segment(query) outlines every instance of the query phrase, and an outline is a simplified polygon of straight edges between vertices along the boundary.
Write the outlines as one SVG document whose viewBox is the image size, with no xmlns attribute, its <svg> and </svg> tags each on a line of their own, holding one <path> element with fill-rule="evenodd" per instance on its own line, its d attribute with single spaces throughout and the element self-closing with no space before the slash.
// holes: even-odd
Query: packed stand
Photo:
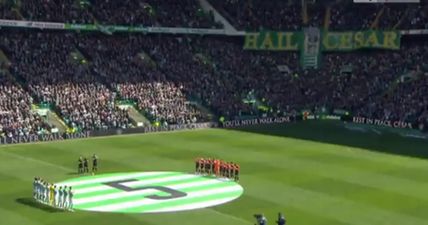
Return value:
<svg viewBox="0 0 428 225">
<path fill-rule="evenodd" d="M 248 88 L 245 86 L 246 80 L 241 79 L 230 71 L 222 71 L 215 62 L 217 56 L 228 57 L 221 52 L 211 56 L 205 53 L 203 48 L 212 49 L 219 47 L 218 50 L 227 48 L 223 46 L 218 46 L 214 43 L 210 46 L 202 46 L 198 48 L 197 39 L 173 38 L 168 39 L 159 40 L 158 44 L 150 51 L 153 57 L 158 63 L 159 67 L 163 70 L 168 78 L 174 81 L 183 83 L 186 94 L 200 101 L 207 106 L 217 114 L 228 116 L 231 115 L 236 115 L 251 111 L 251 108 L 242 103 L 242 96 Z M 238 59 L 234 59 L 226 58 L 229 60 L 238 61 Z M 228 62 L 226 59 L 221 62 Z"/>
<path fill-rule="evenodd" d="M 391 67 L 402 68 L 400 76 L 395 79 L 396 84 L 391 84 L 385 92 L 379 95 L 370 97 L 365 105 L 358 110 L 359 113 L 363 115 L 381 119 L 394 120 L 398 120 L 410 122 L 414 121 L 427 122 L 428 116 L 428 108 L 427 107 L 428 99 L 426 95 L 427 91 L 428 73 L 428 43 L 425 42 L 407 46 L 402 46 L 402 50 L 400 52 L 401 59 L 392 62 Z M 383 76 L 387 75 L 386 72 Z"/>
<path fill-rule="evenodd" d="M 159 1 L 155 0 L 137 1 L 133 0 L 117 1 L 94 0 L 92 5 L 93 9 L 93 13 L 97 19 L 103 23 L 109 24 L 157 26 L 172 27 L 187 27 L 210 28 L 220 28 L 222 25 L 215 22 L 211 12 L 204 12 L 197 0 L 182 0 L 178 1 L 174 0 L 165 0 Z"/>
<path fill-rule="evenodd" d="M 66 0 L 32 0 L 30 1 L 26 0 L 21 2 L 21 6 L 20 10 L 23 16 L 27 20 L 39 21 L 54 22 L 81 23 L 92 23 L 96 20 L 91 13 L 88 5 L 82 4 L 86 1 Z"/>
<path fill-rule="evenodd" d="M 402 29 L 428 29 L 428 2 L 423 3 L 421 0 L 422 3 L 419 5 L 408 8 L 410 9 L 407 11 L 407 15 L 404 20 L 402 24 L 399 28 Z"/>
<path fill-rule="evenodd" d="M 330 25 L 329 29 L 334 30 L 356 30 L 373 28 L 382 29 L 399 29 L 403 30 L 412 29 L 426 29 L 428 25 L 428 8 L 424 3 L 418 4 L 354 4 L 350 3 L 344 4 L 340 4 L 340 3 L 333 6 L 330 21 Z M 376 17 L 380 17 L 379 18 L 376 24 Z"/>
<path fill-rule="evenodd" d="M 307 4 L 307 14 L 306 23 L 304 20 L 304 27 L 310 26 L 311 27 L 323 27 L 325 22 L 326 12 L 327 7 L 332 4 L 326 1 L 324 4 Z"/>
<path fill-rule="evenodd" d="M 124 49 L 123 53 L 118 51 L 92 43 L 87 45 L 107 50 L 103 55 L 118 57 L 114 60 L 99 60 L 107 64 L 96 67 L 111 71 L 107 77 L 116 77 L 117 81 L 121 79 L 113 74 L 121 74 L 130 82 L 114 85 L 125 98 L 138 99 L 139 105 L 145 109 L 155 101 L 161 102 L 166 92 L 159 91 L 165 88 L 175 91 L 179 85 L 181 92 L 188 96 L 196 97 L 218 114 L 229 117 L 248 115 L 256 115 L 259 111 L 251 105 L 243 102 L 249 93 L 253 92 L 262 103 L 271 106 L 275 111 L 290 112 L 296 112 L 304 109 L 339 108 L 355 112 L 368 117 L 379 116 L 371 110 L 358 110 L 367 106 L 368 102 L 373 102 L 377 96 L 381 96 L 391 84 L 407 71 L 424 61 L 427 57 L 422 55 L 424 50 L 415 46 L 411 47 L 404 45 L 403 50 L 398 52 L 377 50 L 346 53 L 329 53 L 324 56 L 324 66 L 319 70 L 310 71 L 300 69 L 298 65 L 299 59 L 297 53 L 271 53 L 242 50 L 242 43 L 227 39 L 197 38 L 192 39 L 167 37 L 159 38 L 139 36 L 121 38 L 132 46 L 141 46 L 141 50 L 145 50 L 156 63 L 157 69 L 139 65 L 132 60 L 140 49 L 129 47 L 124 43 L 112 49 Z M 278 66 L 287 66 L 287 72 L 279 71 Z M 139 74 L 140 71 L 144 76 L 129 76 L 129 74 Z M 135 83 L 139 78 L 149 82 Z M 114 46 L 115 42 L 110 42 L 110 46 Z M 407 57 L 412 54 L 412 61 Z M 103 59 L 102 55 L 95 58 Z M 87 52 L 96 52 L 91 49 Z M 173 83 L 178 84 L 175 88 Z"/>
<path fill-rule="evenodd" d="M 210 47 L 199 45 L 199 40 L 179 37 L 164 37 L 160 38 L 152 36 L 135 35 L 111 37 L 100 40 L 94 37 L 81 42 L 82 49 L 90 55 L 91 60 L 96 69 L 95 70 L 111 84 L 113 88 L 118 90 L 123 99 L 137 100 L 138 107 L 151 115 L 171 123 L 179 123 L 206 120 L 205 115 L 191 105 L 187 103 L 187 99 L 192 99 L 198 101 L 212 109 L 217 114 L 228 116 L 252 114 L 257 111 L 247 104 L 243 104 L 242 100 L 251 89 L 251 84 L 256 80 L 248 80 L 246 76 L 238 77 L 245 73 L 249 73 L 249 68 L 239 74 L 234 74 L 238 69 L 233 66 L 241 62 L 240 67 L 245 68 L 246 58 L 230 56 L 218 62 L 217 58 L 227 56 L 229 45 L 225 42 L 212 42 Z M 140 58 L 143 51 L 147 56 L 149 63 L 145 62 Z M 244 53 L 241 47 L 234 47 L 234 50 Z M 204 59 L 204 55 L 210 57 Z M 206 48 L 211 50 L 206 52 Z M 252 69 L 256 69 L 255 65 Z"/>
<path fill-rule="evenodd" d="M 79 44 L 90 57 L 95 68 L 99 75 L 103 77 L 119 94 L 121 99 L 126 100 L 133 100 L 137 102 L 137 106 L 151 117 L 159 121 L 170 124 L 182 124 L 202 121 L 206 119 L 203 113 L 194 106 L 189 103 L 184 93 L 184 86 L 180 81 L 174 82 L 168 81 L 164 72 L 168 74 L 172 71 L 162 71 L 150 57 L 144 51 L 144 49 L 150 50 L 154 43 L 152 38 L 148 38 L 138 34 L 137 36 L 113 37 L 101 40 L 95 36 L 89 37 L 84 41 Z"/>
<path fill-rule="evenodd" d="M 100 21 L 104 24 L 136 25 L 141 25 L 148 26 L 156 24 L 154 11 L 152 7 L 144 1 L 127 0 L 120 1 L 93 0 L 94 9 L 95 8 L 97 9 L 93 11 L 94 16 Z"/>
<path fill-rule="evenodd" d="M 14 83 L 6 77 L 6 74 L 0 74 L 0 136 L 13 138 L 46 133 L 50 131 L 50 128 L 36 112 L 31 112 L 31 105 L 33 101 L 30 95 L 18 85 Z"/>
<path fill-rule="evenodd" d="M 57 33 L 8 33 L 3 36 L 1 43 L 11 57 L 12 63 L 11 73 L 27 80 L 30 89 L 40 102 L 53 103 L 58 106 L 61 115 L 73 126 L 80 127 L 85 130 L 128 126 L 129 120 L 126 112 L 115 107 L 115 99 L 133 100 L 137 103 L 137 107 L 160 121 L 181 124 L 206 120 L 202 112 L 188 102 L 188 99 L 196 99 L 219 115 L 231 118 L 248 115 L 257 116 L 260 109 L 243 101 L 253 94 L 255 101 L 272 109 L 272 112 L 298 112 L 304 109 L 317 110 L 321 108 L 336 109 L 343 109 L 364 117 L 400 120 L 425 120 L 427 114 L 425 93 L 426 73 L 428 45 L 427 41 L 415 42 L 405 40 L 400 51 L 368 50 L 344 53 L 327 53 L 323 55 L 323 66 L 317 70 L 304 70 L 299 67 L 299 58 L 297 52 L 264 52 L 243 50 L 241 42 L 236 38 L 187 37 L 136 35 L 101 36 L 96 34 L 84 35 Z M 70 53 L 78 48 L 86 56 L 90 63 L 82 64 L 70 61 Z M 416 74 L 411 82 L 401 82 L 397 86 L 393 85 L 408 73 Z"/>
<path fill-rule="evenodd" d="M 307 3 L 302 5 L 302 1 L 282 1 L 278 0 L 272 1 L 252 0 L 248 1 L 228 0 L 210 0 L 210 3 L 218 10 L 239 30 L 250 30 L 252 31 L 264 29 L 273 30 L 301 30 L 301 27 L 310 26 L 322 27 L 324 24 L 327 8 L 331 7 L 329 22 L 329 30 L 357 30 L 374 28 L 385 29 L 427 29 L 428 23 L 428 5 L 423 1 L 419 4 L 358 4 L 351 1 L 332 1 L 328 0 L 318 1 L 304 1 Z M 379 21 L 375 21 L 379 15 Z M 302 13 L 306 10 L 307 13 Z"/>
<path fill-rule="evenodd" d="M 428 98 L 426 94 L 428 91 L 428 75 L 424 75 L 426 76 L 419 77 L 414 80 L 410 82 L 406 82 L 401 84 L 389 95 L 378 97 L 372 106 L 375 107 L 373 111 L 374 116 L 372 117 L 376 118 L 388 120 L 397 120 L 409 122 L 415 122 L 413 121 L 423 122 L 427 122 L 428 116 L 427 118 L 428 107 L 427 109 L 428 102 Z"/>
<path fill-rule="evenodd" d="M 355 30 L 370 29 L 370 28 L 376 17 L 378 12 L 380 11 L 381 5 L 379 4 L 358 4 L 348 3 L 346 4 L 339 4 L 332 6 L 331 13 L 329 29 L 332 30 Z"/>
<path fill-rule="evenodd" d="M 2 44 L 10 55 L 12 63 L 11 70 L 13 74 L 26 80 L 30 90 L 36 96 L 39 102 L 55 104 L 59 113 L 65 120 L 68 125 L 75 130 L 88 130 L 114 128 L 124 128 L 128 127 L 130 122 L 126 111 L 118 109 L 115 105 L 115 93 L 111 91 L 94 76 L 91 73 L 86 65 L 78 64 L 72 61 L 70 55 L 73 50 L 73 46 L 76 38 L 73 34 L 47 33 L 33 33 L 9 33 L 3 36 Z"/>
<path fill-rule="evenodd" d="M 272 92 L 273 86 L 277 86 L 281 80 L 285 79 L 285 75 L 279 71 L 277 66 L 286 66 L 292 69 L 298 68 L 298 58 L 296 53 L 264 53 L 247 51 L 242 49 L 242 44 L 231 42 L 224 40 L 204 39 L 199 47 L 201 51 L 212 59 L 215 66 L 216 76 L 221 78 L 223 83 L 220 84 L 223 89 L 227 88 L 227 90 L 222 90 L 214 93 L 221 96 L 213 96 L 212 99 L 216 108 L 223 109 L 222 114 L 229 117 L 233 115 L 243 115 L 241 114 L 257 115 L 259 111 L 253 104 L 245 103 L 243 100 L 248 98 L 249 93 L 255 92 L 260 98 L 261 104 L 266 104 L 262 98 L 268 101 L 264 93 L 268 93 Z M 223 99 L 223 102 L 219 102 L 215 99 Z M 215 85 L 211 88 L 217 88 Z M 204 89 L 199 91 L 203 93 Z M 275 96 L 269 96 L 274 98 Z"/>
<path fill-rule="evenodd" d="M 285 30 L 299 30 L 302 24 L 302 8 L 300 1 L 291 4 L 287 1 L 282 1 L 274 0 L 276 1 L 253 0 L 248 1 L 230 0 L 210 0 L 210 3 L 226 17 L 237 29 L 244 30 L 257 30 L 262 29 Z"/>
<path fill-rule="evenodd" d="M 18 18 L 11 10 L 13 3 L 2 4 L 0 9 L 2 13 L 0 19 L 23 19 L 37 21 L 92 24 L 95 23 L 114 25 L 120 25 L 180 27 L 217 28 L 221 28 L 222 24 L 215 21 L 212 12 L 206 12 L 202 9 L 197 0 L 183 0 L 179 1 L 173 0 L 164 0 L 160 1 L 154 0 L 141 1 L 131 0 L 118 1 L 108 0 L 82 0 L 78 1 L 74 0 L 32 0 L 30 1 L 21 1 L 21 4 L 15 7 L 22 15 L 23 18 Z"/>
<path fill-rule="evenodd" d="M 406 15 L 406 10 L 407 6 L 402 4 L 392 4 L 388 5 L 384 5 L 383 9 L 382 10 L 382 14 L 379 20 L 378 25 L 377 27 L 381 29 L 389 29 L 400 28 L 400 24 L 403 22 L 401 21 Z"/>
<path fill-rule="evenodd" d="M 242 50 L 242 45 L 238 43 L 208 39 L 203 42 L 201 47 L 213 60 L 219 74 L 227 74 L 235 79 L 228 79 L 233 86 L 227 88 L 231 91 L 241 90 L 240 97 L 236 98 L 236 103 L 247 92 L 254 90 L 258 99 L 266 99 L 266 103 L 276 111 L 295 112 L 305 109 L 318 110 L 325 108 L 332 110 L 336 108 L 358 113 L 360 115 L 375 118 L 387 118 L 381 112 L 384 108 L 381 98 L 398 79 L 410 71 L 414 71 L 418 74 L 423 73 L 422 65 L 428 61 L 427 46 L 426 42 L 411 45 L 404 43 L 401 51 L 388 51 L 382 50 L 360 51 L 349 53 L 328 53 L 323 56 L 323 66 L 318 70 L 303 70 L 299 68 L 297 53 L 267 53 Z M 411 96 L 414 100 L 404 104 L 387 98 L 386 102 L 397 109 L 398 114 L 401 108 L 403 113 L 390 118 L 405 120 L 413 120 L 425 110 L 423 80 L 418 80 L 419 88 L 415 90 L 409 89 L 410 85 L 401 85 L 397 90 L 398 99 L 406 99 L 405 95 L 409 96 L 408 92 L 412 92 Z M 285 72 L 280 72 L 277 67 L 285 64 L 289 69 Z M 227 98 L 232 99 L 227 91 L 223 90 L 217 93 L 226 93 Z M 405 113 L 415 111 L 411 117 Z M 215 106 L 221 108 L 227 106 Z M 199 92 L 206 94 L 203 90 Z M 418 101 L 423 103 L 418 105 Z"/>
</svg>

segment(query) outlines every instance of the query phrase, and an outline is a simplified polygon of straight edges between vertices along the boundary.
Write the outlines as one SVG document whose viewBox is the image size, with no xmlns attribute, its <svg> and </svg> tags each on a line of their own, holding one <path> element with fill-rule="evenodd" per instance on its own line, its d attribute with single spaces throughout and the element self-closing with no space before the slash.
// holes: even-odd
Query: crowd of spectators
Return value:
<svg viewBox="0 0 428 225">
<path fill-rule="evenodd" d="M 178 2 L 174 0 L 164 0 L 160 1 L 152 0 L 141 1 L 129 0 L 120 1 L 104 0 L 93 0 L 92 7 L 94 8 L 93 13 L 97 19 L 103 23 L 110 24 L 118 24 L 137 25 L 174 27 L 178 26 L 185 27 L 189 27 L 212 28 L 221 27 L 221 25 L 215 22 L 212 13 L 205 13 L 199 4 L 197 0 L 182 0 Z"/>
<path fill-rule="evenodd" d="M 413 7 L 408 10 L 403 22 L 403 26 L 398 27 L 404 29 L 428 29 L 428 3 L 421 1 L 423 3 L 421 4 Z"/>
<path fill-rule="evenodd" d="M 11 70 L 12 74 L 26 81 L 29 89 L 39 102 L 51 104 L 55 105 L 57 110 L 71 128 L 79 130 L 108 129 L 106 128 L 125 128 L 129 126 L 130 122 L 126 111 L 121 110 L 114 105 L 115 93 L 93 76 L 90 70 L 87 66 L 73 62 L 71 55 L 75 39 L 74 34 L 69 34 L 34 32 L 23 33 L 15 32 L 8 32 L 2 34 L 1 45 L 8 54 L 12 63 Z"/>
<path fill-rule="evenodd" d="M 126 84 L 122 83 L 117 85 L 116 88 L 124 99 L 137 99 L 138 107 L 147 111 L 152 116 L 160 121 L 166 122 L 169 124 L 182 124 L 196 122 L 201 122 L 200 119 L 201 114 L 198 110 L 187 103 L 186 96 L 183 95 L 182 86 L 178 87 L 174 84 L 170 82 L 138 82 L 140 83 L 129 84 L 131 83 Z"/>
<path fill-rule="evenodd" d="M 201 54 L 207 49 L 213 49 L 224 50 L 227 46 L 217 46 L 218 44 L 213 42 L 211 46 L 198 46 L 198 39 L 176 38 L 170 38 L 166 39 L 156 40 L 154 47 L 146 46 L 146 47 L 156 61 L 169 79 L 183 84 L 187 94 L 202 102 L 218 114 L 227 115 L 233 115 L 237 114 L 249 107 L 242 103 L 242 94 L 246 88 L 244 86 L 246 81 L 236 76 L 230 71 L 220 71 L 219 65 L 213 64 L 213 60 L 218 56 L 225 57 L 221 62 L 227 62 L 227 60 L 234 60 L 229 62 L 231 64 L 239 59 L 230 59 L 227 55 L 220 52 L 216 55 Z"/>
<path fill-rule="evenodd" d="M 144 1 L 139 1 L 127 0 L 121 1 L 107 0 L 94 0 L 93 6 L 97 9 L 93 11 L 94 15 L 97 19 L 103 23 L 107 24 L 140 25 L 148 26 L 156 24 L 155 18 L 155 14 L 151 6 Z"/>
<path fill-rule="evenodd" d="M 357 4 L 350 1 L 335 1 L 331 0 L 315 1 L 308 0 L 302 1 L 290 1 L 274 0 L 270 1 L 258 0 L 241 1 L 237 0 L 209 0 L 209 2 L 239 30 L 258 30 L 262 29 L 277 30 L 300 30 L 302 26 L 322 26 L 329 20 L 329 30 L 356 30 L 373 28 L 386 29 L 426 29 L 428 25 L 428 4 L 422 0 L 420 4 Z M 174 0 L 147 0 L 143 1 L 129 0 L 118 1 L 108 0 L 42 0 L 22 1 L 18 4 L 11 0 L 7 0 L 0 4 L 0 18 L 11 19 L 22 19 L 43 21 L 77 23 L 88 23 L 178 27 L 221 28 L 222 24 L 214 20 L 213 12 L 204 11 L 197 0 L 183 0 L 178 2 Z M 24 18 L 19 18 L 19 14 Z M 330 9 L 330 13 L 326 12 Z"/>
<path fill-rule="evenodd" d="M 237 29 L 248 30 L 270 29 L 271 30 L 298 30 L 302 25 L 302 6 L 299 1 L 289 2 L 291 1 L 281 1 L 277 0 L 273 1 L 253 0 L 248 1 L 230 0 L 210 0 L 210 3 L 218 10 L 226 16 Z"/>
<path fill-rule="evenodd" d="M 262 53 L 250 52 L 242 49 L 242 44 L 238 43 L 230 42 L 226 40 L 217 40 L 208 38 L 203 40 L 199 43 L 198 50 L 203 52 L 203 54 L 210 57 L 215 68 L 214 80 L 205 84 L 208 86 L 198 90 L 198 87 L 194 87 L 199 93 L 208 94 L 203 91 L 207 89 L 212 89 L 213 96 L 209 96 L 213 104 L 213 108 L 220 109 L 219 113 L 229 117 L 236 115 L 252 115 L 256 114 L 258 110 L 242 101 L 247 98 L 249 92 L 257 92 L 262 98 L 266 97 L 262 92 L 270 92 L 273 85 L 279 85 L 278 81 L 283 80 L 283 74 L 278 72 L 277 65 L 286 65 L 292 68 L 298 68 L 298 57 L 296 53 Z M 218 88 L 222 91 L 214 91 Z"/>
<path fill-rule="evenodd" d="M 39 115 L 31 111 L 32 98 L 29 93 L 9 78 L 8 74 L 2 73 L 0 75 L 0 137 L 12 137 L 27 136 L 31 134 L 42 134 L 50 131 L 50 128 Z"/>
<path fill-rule="evenodd" d="M 347 53 L 329 53 L 324 55 L 322 68 L 315 70 L 303 70 L 298 65 L 299 60 L 296 53 L 269 53 L 243 50 L 241 44 L 230 41 L 213 40 L 208 38 L 200 43 L 205 54 L 211 57 L 215 66 L 217 73 L 226 75 L 233 84 L 230 89 L 237 96 L 235 103 L 244 98 L 245 94 L 253 89 L 259 99 L 265 99 L 265 103 L 274 109 L 274 111 L 299 112 L 304 109 L 315 111 L 323 108 L 332 109 L 342 109 L 359 115 L 373 118 L 412 121 L 426 119 L 426 98 L 423 93 L 426 80 L 428 55 L 428 45 L 426 41 L 404 42 L 400 51 L 367 50 Z M 395 83 L 412 73 L 415 78 L 411 83 L 403 82 Z M 286 65 L 290 69 L 285 73 L 277 69 L 282 65 Z M 225 108 L 224 103 L 214 107 L 218 108 Z M 394 93 L 388 98 L 383 97 L 388 93 Z M 220 91 L 229 96 L 227 91 Z M 202 89 L 198 92 L 206 94 Z M 236 110 L 231 115 L 237 115 Z M 399 102 L 406 101 L 406 105 Z M 385 111 L 395 112 L 389 114 Z M 391 106 L 390 110 L 385 106 Z M 411 88 L 414 83 L 415 88 Z M 397 107 L 396 112 L 393 107 Z"/>
<path fill-rule="evenodd" d="M 243 2 L 236 0 L 210 0 L 210 3 L 230 20 L 233 25 L 242 30 L 258 30 L 262 29 L 279 30 L 300 30 L 302 26 L 323 26 L 326 18 L 324 17 L 329 15 L 329 29 L 334 30 L 356 30 L 373 28 L 386 29 L 426 29 L 428 25 L 428 5 L 423 1 L 419 4 L 357 4 L 350 1 L 332 1 L 328 0 L 318 1 L 313 1 L 307 0 L 305 5 L 301 3 L 304 1 L 285 1 L 277 0 L 273 1 L 253 0 Z M 328 8 L 330 8 L 330 14 L 326 13 Z"/>
<path fill-rule="evenodd" d="M 346 110 L 361 116 L 381 119 L 425 122 L 428 117 L 427 100 L 428 43 L 424 40 L 404 39 L 400 51 L 366 50 L 343 53 L 327 53 L 323 55 L 323 65 L 318 70 L 305 70 L 300 67 L 297 52 L 263 52 L 243 50 L 241 38 L 225 37 L 167 36 L 136 34 L 125 34 L 108 36 L 100 34 L 85 34 L 41 31 L 37 32 L 24 32 L 4 30 L 0 39 L 0 46 L 11 61 L 10 72 L 18 79 L 22 79 L 28 93 L 13 82 L 2 80 L 1 92 L 2 96 L 1 103 L 2 110 L 1 119 L 2 130 L 17 130 L 13 135 L 37 132 L 46 127 L 42 120 L 30 111 L 33 95 L 37 103 L 51 103 L 69 126 L 85 130 L 131 127 L 128 112 L 116 106 L 116 100 L 135 100 L 137 108 L 155 120 L 178 124 L 205 121 L 205 113 L 188 100 L 196 101 L 210 109 L 217 115 L 233 119 L 239 116 L 260 114 L 257 104 L 262 104 L 275 113 L 299 112 L 303 110 L 315 111 L 321 108 Z M 82 59 L 76 60 L 71 56 L 82 54 Z M 255 101 L 250 103 L 245 101 L 251 95 Z"/>
<path fill-rule="evenodd" d="M 79 1 L 73 0 L 32 0 L 30 1 L 21 1 L 20 11 L 23 17 L 28 20 L 39 21 L 56 22 L 79 23 L 92 23 L 96 20 L 86 5 L 80 5 Z"/>
<path fill-rule="evenodd" d="M 113 128 L 127 128 L 131 126 L 127 111 L 119 108 L 115 106 L 115 93 L 109 90 L 105 85 L 98 83 L 74 83 L 68 82 L 63 84 L 44 85 L 42 84 L 32 84 L 30 87 L 32 91 L 46 103 L 53 103 L 57 105 L 60 113 L 64 118 L 66 123 L 79 130 L 95 130 Z"/>
<path fill-rule="evenodd" d="M 329 29 L 332 30 L 369 29 L 374 21 L 378 12 L 380 11 L 382 5 L 376 4 L 339 4 L 331 7 L 331 13 L 330 20 Z"/>
<path fill-rule="evenodd" d="M 91 61 L 95 71 L 115 90 L 119 93 L 121 99 L 126 100 L 133 100 L 137 102 L 138 108 L 152 117 L 160 121 L 169 123 L 180 124 L 201 121 L 205 116 L 193 105 L 189 103 L 184 93 L 184 87 L 180 80 L 175 80 L 178 82 L 171 82 L 167 80 L 167 74 L 174 72 L 169 70 L 162 70 L 152 58 L 145 51 L 154 50 L 155 44 L 160 45 L 167 45 L 168 41 L 162 39 L 162 43 L 157 43 L 151 38 L 141 35 L 133 36 L 122 36 L 99 39 L 99 36 L 90 36 L 79 40 L 81 41 L 79 45 L 83 52 L 87 53 Z"/>
<path fill-rule="evenodd" d="M 400 54 L 396 54 L 394 60 L 388 66 L 402 71 L 400 75 L 393 80 L 396 83 L 391 82 L 383 88 L 387 91 L 380 94 L 370 96 L 362 107 L 358 108 L 357 112 L 363 115 L 367 115 L 376 118 L 390 120 L 412 121 L 427 122 L 428 117 L 427 110 L 427 104 L 428 99 L 426 95 L 428 75 L 428 42 L 407 46 L 403 46 Z M 380 74 L 383 77 L 388 77 L 388 72 Z"/>
<path fill-rule="evenodd" d="M 219 28 L 223 26 L 214 20 L 213 12 L 206 12 L 202 9 L 197 0 L 161 0 L 163 1 L 151 0 L 140 1 L 134 0 L 43 0 L 20 1 L 19 4 L 11 0 L 6 0 L 0 4 L 0 19 L 22 19 L 39 21 L 58 22 L 91 24 L 96 23 L 113 25 L 122 25 L 180 27 Z M 12 6 L 21 14 L 23 18 L 18 18 L 12 10 Z"/>
</svg>

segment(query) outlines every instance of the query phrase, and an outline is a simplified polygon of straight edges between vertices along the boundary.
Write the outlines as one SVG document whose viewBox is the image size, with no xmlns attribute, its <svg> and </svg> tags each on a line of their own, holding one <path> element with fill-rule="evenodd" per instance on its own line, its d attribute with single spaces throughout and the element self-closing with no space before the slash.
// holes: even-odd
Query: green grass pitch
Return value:
<svg viewBox="0 0 428 225">
<path fill-rule="evenodd" d="M 312 121 L 292 124 L 255 127 L 238 130 L 214 129 L 111 137 L 44 143 L 0 146 L 0 225 L 114 225 L 118 224 L 135 225 L 199 224 L 208 225 L 254 225 L 253 214 L 264 213 L 268 218 L 269 224 L 273 224 L 278 212 L 284 212 L 289 224 L 312 225 L 428 225 L 428 142 L 416 139 L 405 139 L 393 134 L 382 135 L 349 131 L 337 124 Z M 79 155 L 90 156 L 95 152 L 100 158 L 100 173 L 162 171 L 192 172 L 194 168 L 193 160 L 199 156 L 209 156 L 237 162 L 241 165 L 241 184 L 245 192 L 240 198 L 228 203 L 208 208 L 179 212 L 143 214 L 102 213 L 79 211 L 73 213 L 54 210 L 36 204 L 31 200 L 32 180 L 34 176 L 40 176 L 52 182 L 59 182 L 76 177 L 76 162 Z"/>
</svg>

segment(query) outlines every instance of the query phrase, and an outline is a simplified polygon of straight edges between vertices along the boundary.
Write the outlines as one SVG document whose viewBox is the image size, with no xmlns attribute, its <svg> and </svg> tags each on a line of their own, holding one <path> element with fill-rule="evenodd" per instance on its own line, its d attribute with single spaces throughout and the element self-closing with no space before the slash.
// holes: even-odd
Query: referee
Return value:
<svg viewBox="0 0 428 225">
<path fill-rule="evenodd" d="M 92 159 L 92 173 L 95 174 L 93 173 L 97 172 L 98 168 L 98 156 L 95 154 L 93 154 Z"/>
<path fill-rule="evenodd" d="M 81 155 L 78 160 L 78 174 L 82 174 L 83 172 L 83 158 Z"/>
</svg>

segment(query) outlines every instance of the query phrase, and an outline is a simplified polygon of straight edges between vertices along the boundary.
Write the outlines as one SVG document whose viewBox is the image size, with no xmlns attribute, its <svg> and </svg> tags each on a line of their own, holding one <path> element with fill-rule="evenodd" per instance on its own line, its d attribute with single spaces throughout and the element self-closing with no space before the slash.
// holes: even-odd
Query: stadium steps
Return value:
<svg viewBox="0 0 428 225">
<path fill-rule="evenodd" d="M 140 113 L 132 106 L 131 105 L 128 109 L 128 114 L 131 120 L 135 126 L 138 126 L 138 124 L 142 124 L 141 123 L 145 125 L 149 125 L 150 123 L 150 121 L 144 116 Z"/>
<path fill-rule="evenodd" d="M 214 113 L 207 107 L 197 101 L 189 101 L 190 104 L 194 106 L 201 112 L 205 115 L 206 115 L 209 120 L 213 120 L 216 117 Z"/>
<path fill-rule="evenodd" d="M 308 4 L 306 0 L 303 0 L 302 3 L 303 3 L 302 6 L 302 21 L 304 25 L 307 25 L 309 20 L 308 11 L 308 6 L 307 6 Z"/>
<path fill-rule="evenodd" d="M 409 15 L 409 8 L 407 8 L 405 12 L 396 24 L 394 25 L 392 29 L 394 30 L 399 29 L 399 28 L 403 22 Z"/>
<path fill-rule="evenodd" d="M 216 10 L 207 0 L 198 0 L 201 7 L 204 11 L 205 13 L 212 12 L 214 16 L 214 20 L 219 23 L 223 24 L 224 29 L 229 33 L 233 33 L 237 32 L 237 29 L 231 25 L 231 23 Z"/>
<path fill-rule="evenodd" d="M 19 9 L 18 8 L 14 8 L 13 7 L 12 12 L 14 12 L 17 17 L 22 20 L 24 19 L 24 18 Z"/>
<path fill-rule="evenodd" d="M 388 89 L 383 93 L 385 97 L 385 95 L 390 96 L 395 92 L 396 88 L 402 84 L 408 83 L 416 80 L 420 79 L 420 77 L 417 73 L 413 73 L 409 72 L 402 75 L 398 78 L 391 82 Z"/>
<path fill-rule="evenodd" d="M 379 21 L 384 13 L 385 11 L 385 6 L 383 6 L 379 11 L 376 16 L 376 17 L 372 23 L 370 27 L 370 29 L 374 29 L 378 27 Z"/>
<path fill-rule="evenodd" d="M 12 11 L 18 19 L 23 20 L 25 19 L 20 10 L 22 4 L 21 0 L 14 0 L 13 3 L 13 4 L 10 9 L 11 9 L 11 13 Z M 7 1 L 9 0 L 0 0 L 0 4 L 9 4 L 11 3 Z"/>
<path fill-rule="evenodd" d="M 75 50 L 69 53 L 69 60 L 76 65 L 85 65 L 83 66 L 88 67 L 88 61 L 85 56 L 81 53 L 79 49 L 76 48 Z"/>
<path fill-rule="evenodd" d="M 0 49 L 0 62 L 6 64 L 10 63 L 10 61 L 3 51 L 3 50 Z"/>
<path fill-rule="evenodd" d="M 67 131 L 68 127 L 62 119 L 55 113 L 49 110 L 47 114 L 46 121 L 50 126 L 54 126 L 58 128 L 61 133 L 63 133 Z"/>
<path fill-rule="evenodd" d="M 0 65 L 6 65 L 6 67 L 0 67 L 0 72 L 5 74 L 9 74 L 9 68 L 10 62 L 8 58 L 2 50 L 0 48 Z"/>
<path fill-rule="evenodd" d="M 318 57 L 315 55 L 308 55 L 303 57 L 303 67 L 304 69 L 313 68 L 318 68 Z"/>
<path fill-rule="evenodd" d="M 332 7 L 330 5 L 326 7 L 326 9 L 324 21 L 324 29 L 326 30 L 330 29 L 329 28 L 331 17 L 331 11 Z"/>
</svg>

